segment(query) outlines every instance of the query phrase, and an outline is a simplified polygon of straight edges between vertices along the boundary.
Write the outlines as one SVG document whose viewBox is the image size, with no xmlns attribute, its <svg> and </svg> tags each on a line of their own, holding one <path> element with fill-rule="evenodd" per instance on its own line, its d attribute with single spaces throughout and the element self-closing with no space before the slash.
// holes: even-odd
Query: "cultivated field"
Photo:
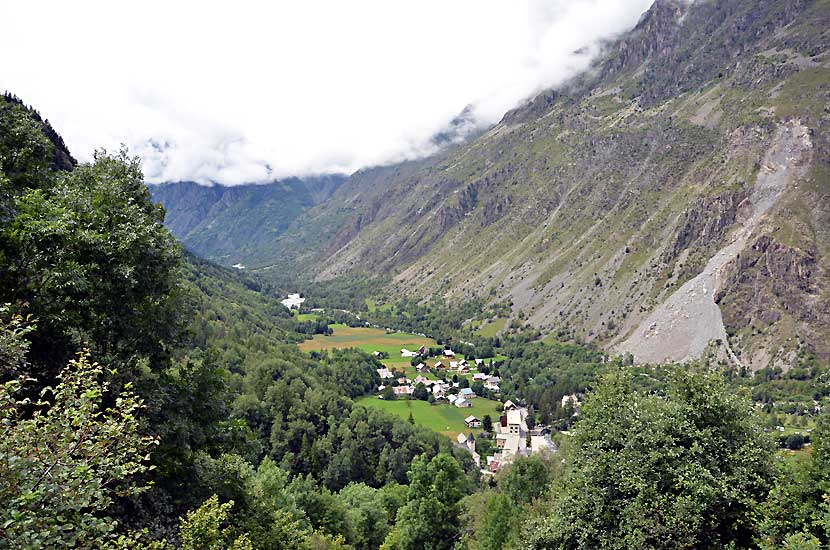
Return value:
<svg viewBox="0 0 830 550">
<path fill-rule="evenodd" d="M 408 400 L 404 399 L 389 401 L 382 400 L 375 396 L 369 396 L 357 400 L 357 404 L 389 412 L 407 420 L 411 411 L 414 420 L 417 425 L 423 426 L 451 438 L 455 438 L 460 431 L 466 434 L 472 432 L 476 434 L 480 433 L 482 429 L 470 429 L 465 426 L 464 419 L 472 414 L 482 420 L 484 415 L 489 414 L 495 423 L 498 419 L 501 408 L 500 402 L 482 398 L 471 399 L 472 408 L 459 408 L 449 404 L 431 405 L 427 402 L 412 399 Z"/>
<path fill-rule="evenodd" d="M 406 348 L 416 352 L 422 345 L 426 347 L 437 346 L 435 340 L 406 333 L 387 333 L 384 329 L 368 328 L 355 328 L 340 324 L 330 325 L 334 332 L 332 336 L 315 335 L 313 339 L 297 344 L 300 350 L 308 352 L 318 350 L 357 348 L 371 353 L 375 351 L 384 352 L 389 355 L 388 363 L 402 363 L 409 364 L 409 359 L 400 357 L 400 349 Z"/>
</svg>

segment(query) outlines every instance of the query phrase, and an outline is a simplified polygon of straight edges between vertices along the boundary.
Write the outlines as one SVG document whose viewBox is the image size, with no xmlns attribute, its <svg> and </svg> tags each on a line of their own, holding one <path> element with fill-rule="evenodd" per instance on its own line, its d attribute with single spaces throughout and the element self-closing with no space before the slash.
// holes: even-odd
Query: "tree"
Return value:
<svg viewBox="0 0 830 550">
<path fill-rule="evenodd" d="M 349 530 L 348 542 L 356 548 L 375 549 L 379 548 L 389 531 L 389 519 L 386 512 L 381 491 L 370 487 L 362 483 L 351 483 L 338 493 L 340 498 L 345 504 Z"/>
<path fill-rule="evenodd" d="M 117 523 L 107 512 L 114 498 L 138 495 L 148 488 L 131 479 L 148 471 L 149 452 L 158 440 L 141 434 L 137 414 L 143 403 L 128 388 L 115 396 L 109 395 L 103 366 L 90 361 L 87 351 L 68 364 L 57 377 L 58 384 L 41 392 L 41 399 L 35 401 L 20 397 L 30 382 L 24 375 L 0 386 L 0 424 L 5 428 L 0 442 L 0 502 L 0 548 L 6 547 L 3 541 L 14 541 L 17 548 L 106 547 L 115 544 Z M 103 406 L 104 398 L 112 400 L 113 406 Z"/>
<path fill-rule="evenodd" d="M 36 329 L 31 316 L 24 317 L 21 313 L 11 313 L 11 304 L 5 304 L 0 307 L 0 380 L 8 380 L 19 375 L 20 371 L 24 371 L 27 364 L 26 358 L 30 345 L 25 336 Z"/>
<path fill-rule="evenodd" d="M 484 550 L 501 550 L 513 535 L 521 516 L 520 508 L 506 494 L 498 492 L 493 494 L 487 503 L 481 527 L 477 535 L 479 546 Z"/>
<path fill-rule="evenodd" d="M 182 550 L 254 550 L 251 542 L 246 533 L 234 538 L 232 527 L 227 526 L 229 513 L 234 505 L 233 500 L 220 505 L 217 495 L 213 495 L 198 509 L 187 513 L 186 517 L 180 520 L 180 534 Z"/>
<path fill-rule="evenodd" d="M 521 457 L 515 460 L 508 470 L 504 478 L 503 485 L 505 494 L 516 504 L 528 504 L 544 495 L 548 488 L 550 477 L 547 464 L 537 456 Z"/>
<path fill-rule="evenodd" d="M 774 447 L 757 422 L 750 400 L 732 393 L 718 375 L 689 374 L 678 369 L 664 393 L 634 391 L 630 375 L 618 369 L 610 373 L 586 402 L 574 438 L 573 466 L 553 504 L 552 514 L 526 529 L 525 543 L 528 548 L 752 548 L 758 534 L 755 519 L 758 505 L 768 493 L 773 475 Z"/>
<path fill-rule="evenodd" d="M 158 369 L 181 333 L 180 268 L 180 250 L 174 238 L 163 226 L 164 210 L 153 203 L 143 179 L 139 161 L 122 150 L 118 155 L 96 152 L 94 163 L 81 165 L 71 172 L 60 174 L 48 189 L 27 188 L 16 200 L 17 214 L 6 231 L 10 248 L 2 290 L 12 301 L 28 303 L 32 314 L 40 319 L 38 330 L 32 334 L 32 363 L 45 369 L 62 364 L 86 342 L 95 355 L 113 365 L 139 356 L 149 358 L 152 366 Z M 47 372 L 41 383 L 49 383 L 54 373 Z"/>
<path fill-rule="evenodd" d="M 812 453 L 783 463 L 780 474 L 762 509 L 763 515 L 762 530 L 765 547 L 770 548 L 782 547 L 788 539 L 804 532 L 826 545 L 830 540 L 830 503 L 826 497 L 830 492 L 830 418 L 822 415 L 811 435 Z M 808 548 L 803 546 L 791 546 Z"/>
<path fill-rule="evenodd" d="M 427 400 L 430 393 L 426 387 L 423 383 L 419 382 L 415 387 L 412 394 L 413 398 L 424 401 Z"/>
<path fill-rule="evenodd" d="M 489 433 L 492 432 L 493 427 L 491 415 L 487 414 L 483 416 L 482 422 L 482 426 L 484 431 Z"/>
<path fill-rule="evenodd" d="M 452 548 L 460 532 L 460 500 L 468 491 L 468 481 L 463 471 L 454 458 L 447 454 L 441 453 L 430 459 L 423 454 L 413 461 L 409 472 L 410 484 L 407 503 L 398 512 L 396 527 L 384 543 L 384 547 L 397 548 L 404 550 L 426 549 L 427 550 Z"/>
</svg>

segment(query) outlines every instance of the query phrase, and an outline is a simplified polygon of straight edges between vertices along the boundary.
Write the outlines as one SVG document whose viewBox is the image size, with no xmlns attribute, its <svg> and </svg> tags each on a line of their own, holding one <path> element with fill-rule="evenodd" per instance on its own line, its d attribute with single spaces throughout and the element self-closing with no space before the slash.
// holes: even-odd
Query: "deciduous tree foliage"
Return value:
<svg viewBox="0 0 830 550">
<path fill-rule="evenodd" d="M 460 535 L 460 501 L 470 490 L 469 483 L 463 471 L 452 456 L 442 453 L 432 458 L 422 455 L 413 460 L 409 474 L 410 484 L 407 503 L 398 511 L 396 527 L 384 544 L 384 548 L 407 550 L 423 549 L 432 550 L 452 548 Z"/>
<path fill-rule="evenodd" d="M 17 214 L 6 232 L 15 256 L 8 266 L 9 277 L 15 282 L 8 298 L 28 303 L 31 313 L 40 319 L 39 329 L 33 336 L 32 361 L 42 365 L 55 364 L 87 341 L 95 355 L 125 362 L 138 356 L 147 358 L 157 367 L 168 350 L 178 342 L 180 312 L 176 298 L 179 281 L 180 252 L 175 240 L 163 226 L 164 210 L 152 203 L 141 172 L 139 160 L 122 151 L 114 155 L 98 152 L 93 163 L 81 165 L 71 172 L 56 174 L 54 183 L 45 189 L 28 189 L 16 198 Z"/>
<path fill-rule="evenodd" d="M 525 548 L 752 548 L 757 534 L 756 510 L 773 483 L 773 446 L 761 429 L 747 398 L 733 394 L 718 376 L 677 372 L 665 394 L 646 394 L 634 390 L 629 376 L 620 370 L 609 374 L 583 407 L 581 420 L 577 425 L 572 469 L 561 493 L 555 495 L 551 515 L 527 527 Z"/>
<path fill-rule="evenodd" d="M 0 548 L 48 548 L 69 547 L 100 548 L 116 544 L 116 522 L 107 512 L 114 498 L 139 494 L 148 488 L 132 479 L 149 470 L 149 452 L 158 440 L 140 432 L 138 416 L 142 401 L 127 388 L 115 398 L 113 406 L 101 405 L 109 388 L 102 365 L 89 361 L 88 352 L 83 352 L 63 369 L 54 388 L 44 388 L 39 401 L 19 397 L 30 380 L 23 375 L 0 386 L 0 424 L 4 427 L 0 442 Z"/>
</svg>

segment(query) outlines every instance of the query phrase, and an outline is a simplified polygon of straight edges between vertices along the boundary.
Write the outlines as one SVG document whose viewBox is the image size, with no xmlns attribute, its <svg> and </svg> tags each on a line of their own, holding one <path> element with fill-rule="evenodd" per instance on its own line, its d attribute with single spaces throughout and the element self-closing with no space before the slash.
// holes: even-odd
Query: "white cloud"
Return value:
<svg viewBox="0 0 830 550">
<path fill-rule="evenodd" d="M 142 157 L 148 181 L 189 180 L 234 184 L 292 175 L 354 170 L 363 166 L 395 161 L 430 151 L 429 138 L 467 105 L 473 103 L 477 119 L 490 124 L 529 95 L 559 83 L 586 67 L 600 40 L 631 28 L 652 0 L 422 0 L 405 2 L 384 0 L 313 0 L 270 2 L 77 2 L 31 0 L 3 3 L 0 12 L 5 27 L 0 39 L 0 87 L 18 95 L 48 117 L 77 157 L 87 161 L 96 147 L 113 149 L 124 143 Z"/>
</svg>

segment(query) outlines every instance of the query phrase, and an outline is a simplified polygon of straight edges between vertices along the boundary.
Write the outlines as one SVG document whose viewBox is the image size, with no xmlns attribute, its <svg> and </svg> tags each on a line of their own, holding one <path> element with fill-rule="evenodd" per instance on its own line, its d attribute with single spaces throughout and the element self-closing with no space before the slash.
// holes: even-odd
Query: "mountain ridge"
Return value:
<svg viewBox="0 0 830 550">
<path fill-rule="evenodd" d="M 755 369 L 771 366 L 789 367 L 804 353 L 829 357 L 830 263 L 827 183 L 829 147 L 826 139 L 828 123 L 830 3 L 825 0 L 686 2 L 663 0 L 655 3 L 632 31 L 611 44 L 590 70 L 557 89 L 544 91 L 505 115 L 500 123 L 465 143 L 425 159 L 358 171 L 333 193 L 330 199 L 304 211 L 279 238 L 262 274 L 275 276 L 288 271 L 318 280 L 384 274 L 393 278 L 383 293 L 387 299 L 440 296 L 449 301 L 475 296 L 513 303 L 513 318 L 560 338 L 594 342 L 610 350 L 644 328 L 643 323 L 681 287 L 698 276 L 739 230 L 764 162 L 781 132 L 792 125 L 803 126 L 811 140 L 802 171 L 787 180 L 777 201 L 747 236 L 746 248 L 725 266 L 716 306 L 722 313 L 724 328 L 705 350 L 674 354 L 660 340 L 641 350 L 630 348 L 637 360 L 682 360 L 707 352 Z"/>
<path fill-rule="evenodd" d="M 197 254 L 226 265 L 242 262 L 256 265 L 257 252 L 249 252 L 267 248 L 304 211 L 327 200 L 345 180 L 345 176 L 332 175 L 303 178 L 289 178 L 268 183 L 233 186 L 204 185 L 193 182 L 176 182 L 150 185 L 153 200 L 165 206 L 167 213 L 165 224 L 183 244 Z"/>
</svg>

